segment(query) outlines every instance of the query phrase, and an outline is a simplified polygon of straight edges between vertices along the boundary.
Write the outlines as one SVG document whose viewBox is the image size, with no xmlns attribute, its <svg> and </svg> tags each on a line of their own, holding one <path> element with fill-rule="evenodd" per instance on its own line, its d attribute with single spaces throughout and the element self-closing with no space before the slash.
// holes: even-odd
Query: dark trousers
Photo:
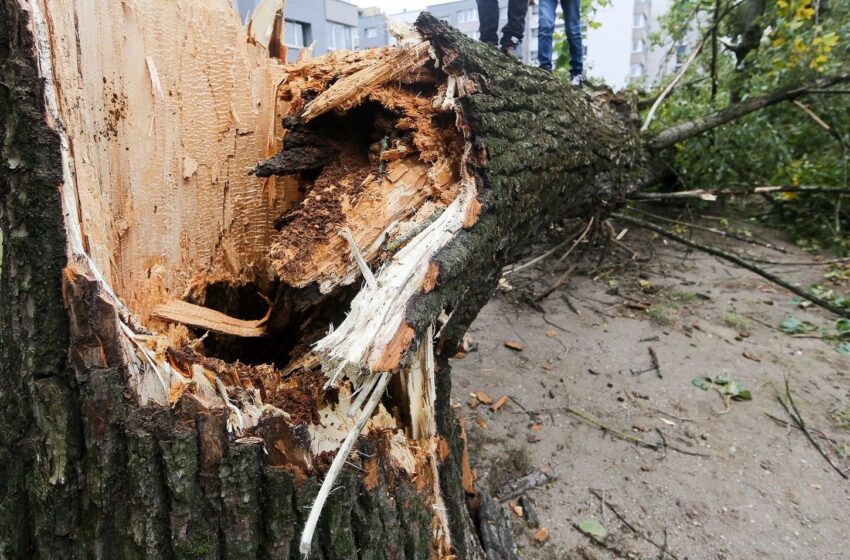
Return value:
<svg viewBox="0 0 850 560">
<path fill-rule="evenodd" d="M 498 44 L 498 28 L 500 11 L 498 0 L 477 0 L 479 19 L 480 41 L 494 45 Z M 528 9 L 528 0 L 508 0 L 507 24 L 503 27 L 501 44 L 506 46 L 513 38 L 521 42 L 524 34 L 526 17 Z"/>
</svg>

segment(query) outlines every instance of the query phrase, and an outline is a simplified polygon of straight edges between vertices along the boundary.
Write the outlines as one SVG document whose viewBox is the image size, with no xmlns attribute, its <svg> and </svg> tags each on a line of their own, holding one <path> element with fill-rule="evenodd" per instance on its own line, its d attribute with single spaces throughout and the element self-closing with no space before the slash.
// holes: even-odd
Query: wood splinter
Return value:
<svg viewBox="0 0 850 560">
<path fill-rule="evenodd" d="M 365 406 L 362 413 L 342 444 L 339 449 L 324 480 L 311 509 L 301 537 L 299 550 L 303 557 L 307 557 L 310 551 L 315 530 L 325 502 L 358 438 L 379 403 L 392 375 L 391 373 L 382 373 Z"/>
<path fill-rule="evenodd" d="M 271 306 L 263 318 L 256 320 L 241 320 L 211 309 L 180 300 L 172 300 L 155 308 L 153 314 L 158 317 L 169 321 L 224 334 L 248 338 L 265 336 L 267 330 L 267 323 L 271 313 Z"/>
</svg>

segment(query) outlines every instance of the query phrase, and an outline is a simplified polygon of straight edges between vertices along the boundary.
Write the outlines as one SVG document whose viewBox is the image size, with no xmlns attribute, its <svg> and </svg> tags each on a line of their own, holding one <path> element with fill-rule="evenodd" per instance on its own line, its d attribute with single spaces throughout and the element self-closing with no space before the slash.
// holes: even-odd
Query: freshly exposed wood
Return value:
<svg viewBox="0 0 850 560">
<path fill-rule="evenodd" d="M 556 219 L 603 217 L 651 178 L 655 155 L 637 134 L 629 106 L 608 92 L 589 97 L 424 15 L 398 48 L 334 53 L 283 67 L 270 57 L 277 48 L 248 40 L 227 0 L 183 2 L 0 0 L 0 46 L 13 54 L 14 64 L 0 63 L 2 155 L 17 157 L 21 168 L 0 167 L 2 254 L 0 340 L 10 359 L 0 363 L 0 404 L 10 411 L 11 452 L 22 454 L 0 489 L 0 525 L 14 527 L 7 540 L 13 556 L 130 558 L 208 555 L 228 558 L 291 557 L 309 512 L 318 537 L 302 544 L 319 548 L 323 558 L 386 556 L 483 558 L 464 502 L 475 477 L 452 412 L 447 360 L 522 242 Z M 266 329 L 278 339 L 207 336 L 194 339 L 187 327 L 153 320 L 153 310 L 166 301 L 193 296 L 230 314 L 256 306 L 253 288 L 273 301 Z M 183 318 L 232 327 L 234 320 L 180 307 Z M 318 481 L 332 464 L 340 477 L 328 476 L 322 501 L 311 511 Z M 273 12 L 271 34 L 280 37 L 283 14 Z M 351 247 L 360 248 L 365 266 L 350 262 Z M 374 271 L 375 282 L 357 283 L 366 267 Z M 348 227 L 353 244 L 338 233 Z M 347 454 L 357 441 L 363 453 Z"/>
<path fill-rule="evenodd" d="M 211 309 L 180 300 L 172 300 L 156 307 L 153 311 L 154 316 L 170 321 L 225 334 L 242 337 L 259 337 L 266 334 L 268 319 L 271 313 L 271 307 L 264 317 L 258 320 L 241 320 Z"/>
<path fill-rule="evenodd" d="M 430 59 L 429 52 L 430 44 L 425 41 L 414 47 L 393 50 L 392 55 L 384 59 L 336 82 L 307 105 L 300 116 L 305 121 L 309 121 L 331 110 L 348 110 L 369 95 L 371 90 L 403 75 L 417 70 Z"/>
<path fill-rule="evenodd" d="M 274 238 L 273 219 L 286 205 L 286 200 L 264 196 L 264 182 L 245 173 L 258 160 L 273 154 L 280 146 L 274 136 L 274 88 L 285 72 L 260 44 L 250 44 L 229 0 L 201 0 L 185 3 L 162 0 L 135 2 L 91 0 L 35 0 L 32 4 L 38 33 L 46 33 L 42 60 L 51 60 L 49 81 L 67 142 L 63 191 L 67 201 L 77 200 L 70 218 L 78 218 L 82 248 L 117 295 L 145 321 L 157 303 L 179 296 L 197 273 L 238 275 L 268 260 L 268 249 Z"/>
</svg>

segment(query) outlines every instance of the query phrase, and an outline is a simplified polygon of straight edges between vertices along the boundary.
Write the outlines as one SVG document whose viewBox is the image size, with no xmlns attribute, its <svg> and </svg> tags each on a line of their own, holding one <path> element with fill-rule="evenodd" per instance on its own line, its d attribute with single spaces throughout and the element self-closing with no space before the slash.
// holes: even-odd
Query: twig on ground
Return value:
<svg viewBox="0 0 850 560">
<path fill-rule="evenodd" d="M 590 489 L 591 494 L 603 500 L 603 505 L 607 507 L 625 526 L 635 534 L 662 551 L 662 559 L 664 555 L 670 556 L 676 560 L 680 559 L 674 554 L 667 550 L 666 538 L 664 544 L 660 545 L 645 533 L 639 530 L 626 519 L 609 501 L 604 500 L 604 494 L 599 491 L 594 489 Z"/>
<path fill-rule="evenodd" d="M 499 502 L 504 502 L 522 496 L 532 489 L 545 485 L 558 477 L 557 473 L 550 474 L 536 469 L 534 472 L 508 483 L 498 491 L 496 497 Z"/>
<path fill-rule="evenodd" d="M 652 347 L 648 347 L 651 362 L 650 367 L 644 369 L 638 370 L 630 369 L 630 372 L 634 375 L 638 375 L 652 371 L 655 371 L 659 378 L 663 378 L 660 368 L 660 366 L 657 355 Z M 648 309 L 648 305 L 646 308 L 642 307 L 638 307 L 638 309 Z M 626 307 L 629 307 L 628 303 Z"/>
<path fill-rule="evenodd" d="M 734 239 L 738 241 L 768 248 L 784 254 L 789 253 L 785 249 L 778 247 L 770 243 L 728 232 L 717 228 L 676 220 L 634 208 L 629 209 L 654 219 L 688 228 L 706 232 L 723 237 Z"/>
<path fill-rule="evenodd" d="M 609 242 L 613 244 L 631 255 L 630 260 L 636 260 L 645 261 L 649 260 L 650 257 L 642 258 L 638 252 L 632 249 L 627 245 L 621 241 L 609 220 L 605 220 L 605 224 L 609 238 Z M 628 230 L 625 230 L 619 235 L 621 236 Z"/>
<path fill-rule="evenodd" d="M 569 330 L 548 319 L 545 311 L 542 311 L 541 313 L 544 322 L 549 325 L 563 332 L 569 334 L 573 334 Z"/>
<path fill-rule="evenodd" d="M 790 389 L 789 379 L 786 376 L 785 383 L 785 400 L 778 394 L 777 399 L 800 430 L 805 434 L 807 438 L 828 463 L 840 476 L 846 480 L 850 478 L 833 460 L 820 444 L 806 425 L 793 399 Z"/>
<path fill-rule="evenodd" d="M 697 421 L 690 418 L 678 416 L 670 413 L 643 400 L 638 400 L 627 387 L 624 387 L 624 394 L 632 401 L 638 403 L 643 406 L 670 418 L 683 422 L 688 422 L 693 423 Z"/>
<path fill-rule="evenodd" d="M 575 238 L 571 246 L 550 268 L 550 271 L 562 263 L 575 249 L 586 237 L 590 231 L 595 221 L 594 217 L 591 217 L 588 221 L 587 225 L 585 228 L 577 238 Z"/>
<path fill-rule="evenodd" d="M 657 451 L 663 451 L 665 447 L 683 454 L 702 457 L 707 457 L 711 456 L 703 453 L 689 451 L 664 443 L 655 443 L 630 435 L 618 430 L 614 429 L 589 415 L 585 412 L 567 405 L 562 410 L 579 418 L 585 422 L 613 435 L 618 438 L 636 445 Z"/>
<path fill-rule="evenodd" d="M 524 269 L 532 266 L 554 254 L 570 243 L 575 240 L 576 235 L 580 235 L 580 229 L 577 229 L 570 233 L 562 242 L 540 255 L 522 264 L 509 266 L 507 271 L 504 272 L 502 276 L 505 277 Z"/>
<path fill-rule="evenodd" d="M 816 261 L 778 261 L 753 257 L 752 256 L 751 260 L 759 263 L 780 266 L 821 266 L 837 264 L 843 264 L 850 263 L 850 257 L 831 259 Z"/>
<path fill-rule="evenodd" d="M 648 347 L 652 365 L 655 370 L 658 377 L 663 379 L 663 375 L 661 371 L 660 364 L 659 360 L 655 351 L 652 347 Z"/>
<path fill-rule="evenodd" d="M 772 420 L 786 427 L 794 428 L 802 431 L 796 423 L 787 421 L 780 418 L 770 413 L 765 412 L 765 415 Z M 812 433 L 817 435 L 821 438 L 833 445 L 837 445 L 837 441 L 827 435 L 822 431 L 817 429 L 809 428 Z"/>
<path fill-rule="evenodd" d="M 637 218 L 620 214 L 614 214 L 613 217 L 636 226 L 653 231 L 663 236 L 682 244 L 726 260 L 753 272 L 775 284 L 787 289 L 818 306 L 842 317 L 850 318 L 850 310 L 843 309 L 796 286 L 748 262 L 737 256 L 713 247 L 701 244 L 684 238 L 650 222 Z"/>
<path fill-rule="evenodd" d="M 540 301 L 545 298 L 568 281 L 570 277 L 577 267 L 578 263 L 576 262 L 569 267 L 551 286 L 542 292 L 534 296 L 534 301 Z"/>
<path fill-rule="evenodd" d="M 562 298 L 563 300 L 570 309 L 571 311 L 577 315 L 581 316 L 581 312 L 578 309 L 573 303 L 570 297 L 565 293 Z"/>
<path fill-rule="evenodd" d="M 508 398 L 519 408 L 520 408 L 521 412 L 528 415 L 530 419 L 534 420 L 539 416 L 526 408 L 514 397 L 508 394 Z"/>
</svg>

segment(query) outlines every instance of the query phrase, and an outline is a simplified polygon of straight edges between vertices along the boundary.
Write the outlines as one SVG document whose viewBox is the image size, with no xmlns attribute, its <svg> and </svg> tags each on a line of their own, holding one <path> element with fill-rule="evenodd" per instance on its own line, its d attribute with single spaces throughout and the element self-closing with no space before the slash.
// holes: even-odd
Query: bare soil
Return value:
<svg viewBox="0 0 850 560">
<path fill-rule="evenodd" d="M 630 231 L 622 241 L 652 260 L 611 267 L 605 263 L 595 277 L 578 275 L 542 302 L 545 314 L 522 303 L 516 287 L 545 270 L 545 266 L 507 277 L 510 284 L 483 310 L 469 332 L 477 349 L 453 361 L 453 391 L 458 414 L 464 417 L 477 484 L 492 491 L 535 468 L 558 473 L 559 479 L 527 493 L 549 537 L 542 545 L 534 540 L 535 531 L 508 503 L 503 504 L 513 520 L 521 559 L 599 558 L 748 559 L 850 558 L 850 485 L 824 459 L 779 403 L 787 377 L 795 403 L 817 440 L 841 468 L 849 469 L 850 423 L 838 421 L 850 402 L 850 360 L 825 339 L 792 337 L 779 328 L 788 314 L 821 325 L 834 324 L 836 317 L 817 309 L 800 309 L 790 293 L 718 259 Z M 752 400 L 724 402 L 719 393 L 694 386 L 694 377 L 732 378 L 752 393 Z M 761 258 L 804 262 L 813 258 L 784 241 L 777 232 L 758 232 L 790 252 L 783 255 L 764 247 L 735 245 Z M 804 286 L 823 281 L 823 266 L 767 266 Z M 626 435 L 660 446 L 653 450 L 622 439 L 566 411 L 567 407 Z M 573 525 L 594 517 L 609 533 L 597 544 Z M 494 400 L 506 395 L 512 399 L 495 413 L 482 403 L 472 408 L 470 393 L 483 391 Z M 538 290 L 554 282 L 557 272 L 537 283 Z M 657 356 L 659 371 L 652 370 L 651 347 Z M 509 340 L 520 343 L 522 351 L 505 346 Z M 580 315 L 570 310 L 565 294 Z M 717 245 L 717 237 L 701 238 Z"/>
</svg>

